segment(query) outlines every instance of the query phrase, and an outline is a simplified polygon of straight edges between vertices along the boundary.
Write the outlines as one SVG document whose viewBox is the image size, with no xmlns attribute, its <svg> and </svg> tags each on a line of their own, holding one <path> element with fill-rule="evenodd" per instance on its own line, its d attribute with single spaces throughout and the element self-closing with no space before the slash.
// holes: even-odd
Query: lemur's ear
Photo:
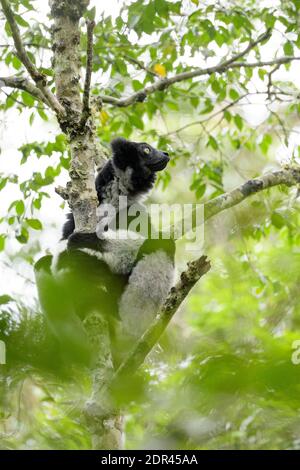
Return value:
<svg viewBox="0 0 300 470">
<path fill-rule="evenodd" d="M 122 153 L 126 153 L 126 152 L 130 146 L 130 142 L 125 139 L 126 138 L 119 137 L 117 138 L 116 138 L 111 142 L 111 146 L 113 153 L 113 154 Z"/>
<path fill-rule="evenodd" d="M 135 144 L 121 137 L 114 139 L 111 144 L 113 155 L 113 161 L 116 167 L 124 171 L 128 166 L 132 166 L 134 162 L 135 158 Z"/>
</svg>

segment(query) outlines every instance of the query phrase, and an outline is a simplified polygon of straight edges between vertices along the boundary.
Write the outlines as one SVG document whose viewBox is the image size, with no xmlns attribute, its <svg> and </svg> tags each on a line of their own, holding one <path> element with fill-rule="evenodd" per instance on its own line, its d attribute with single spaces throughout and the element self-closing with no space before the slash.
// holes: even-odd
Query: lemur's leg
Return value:
<svg viewBox="0 0 300 470">
<path fill-rule="evenodd" d="M 166 298 L 168 293 L 174 282 L 174 266 L 175 244 L 174 240 L 153 239 L 147 239 L 140 248 L 133 268 L 126 287 L 119 303 L 119 315 L 123 323 L 124 329 L 127 335 L 137 337 L 141 336 L 154 318 L 160 307 Z"/>
<path fill-rule="evenodd" d="M 68 250 L 72 250 L 76 249 L 85 248 L 101 252 L 104 248 L 105 241 L 99 238 L 95 232 L 88 233 L 86 232 L 73 232 L 68 238 L 67 246 Z"/>
<path fill-rule="evenodd" d="M 45 315 L 49 329 L 52 335 L 56 338 L 62 359 L 68 362 L 90 365 L 92 357 L 92 353 L 87 335 L 80 320 L 75 311 L 74 305 L 72 288 L 69 281 L 69 272 L 65 269 L 58 273 L 53 273 L 52 268 L 52 256 L 43 256 L 35 265 L 35 275 L 39 298 L 43 314 Z"/>
</svg>

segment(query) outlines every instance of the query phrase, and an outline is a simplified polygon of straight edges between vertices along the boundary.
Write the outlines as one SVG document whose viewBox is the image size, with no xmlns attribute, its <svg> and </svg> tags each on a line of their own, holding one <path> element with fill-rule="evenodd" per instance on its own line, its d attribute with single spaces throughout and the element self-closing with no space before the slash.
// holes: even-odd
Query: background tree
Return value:
<svg viewBox="0 0 300 470">
<path fill-rule="evenodd" d="M 299 95 L 295 71 L 299 60 L 299 2 L 295 0 L 269 6 L 253 1 L 201 3 L 197 1 L 178 2 L 165 0 L 125 2 L 115 17 L 97 13 L 88 0 L 49 1 L 50 27 L 39 19 L 37 2 L 0 0 L 5 37 L 1 46 L 1 62 L 6 73 L 0 79 L 4 99 L 0 108 L 5 114 L 13 107 L 35 127 L 38 119 L 56 121 L 56 134 L 53 140 L 26 142 L 20 147 L 21 165 L 30 167 L 31 175 L 25 180 L 21 169 L 1 176 L 0 188 L 4 195 L 13 185 L 19 196 L 12 200 L 1 220 L 0 250 L 14 237 L 22 247 L 18 256 L 31 264 L 41 253 L 33 231 L 42 230 L 44 203 L 63 171 L 68 170 L 70 182 L 55 189 L 71 207 L 78 231 L 93 231 L 96 224 L 96 197 L 94 187 L 94 168 L 103 164 L 110 139 L 116 135 L 148 141 L 160 148 L 171 147 L 172 167 L 160 177 L 156 197 L 168 201 L 203 201 L 206 226 L 206 250 L 216 267 L 192 293 L 185 307 L 185 317 L 160 339 L 165 350 L 145 364 L 144 360 L 195 283 L 210 268 L 205 256 L 191 262 L 160 312 L 158 319 L 149 329 L 112 380 L 107 337 L 99 332 L 99 317 L 87 319 L 86 326 L 99 350 L 99 357 L 109 358 L 99 363 L 94 378 L 93 400 L 85 401 L 91 389 L 85 370 L 66 370 L 45 331 L 43 317 L 36 312 L 30 314 L 27 303 L 4 293 L 1 299 L 1 339 L 5 340 L 10 360 L 3 370 L 2 381 L 3 420 L 3 447 L 28 446 L 29 436 L 37 447 L 89 448 L 91 438 L 94 448 L 120 447 L 122 433 L 119 407 L 127 414 L 128 446 L 149 445 L 149 435 L 155 436 L 162 447 L 297 447 L 298 378 L 290 359 L 293 340 L 297 338 L 299 303 L 296 289 L 299 276 L 299 205 L 295 188 L 286 189 L 299 183 L 298 127 Z M 50 164 L 41 172 L 34 170 L 35 160 L 50 157 Z M 178 268 L 183 268 L 187 255 L 178 241 Z M 260 196 L 250 199 L 237 210 L 218 214 L 258 192 Z M 45 427 L 45 434 L 38 439 L 34 428 L 41 421 Z M 275 152 L 289 163 L 279 170 Z M 144 363 L 143 367 L 127 382 L 125 371 L 132 373 Z M 276 425 L 267 434 L 265 430 L 271 418 Z M 4 259 L 5 264 L 15 261 L 16 252 Z M 13 424 L 15 408 L 21 428 Z M 46 385 L 41 383 L 41 376 L 47 375 Z M 83 411 L 87 420 L 77 420 Z M 261 114 L 253 117 L 252 107 Z M 141 430 L 143 423 L 147 423 L 148 431 Z M 29 399 L 33 412 L 27 413 Z"/>
</svg>

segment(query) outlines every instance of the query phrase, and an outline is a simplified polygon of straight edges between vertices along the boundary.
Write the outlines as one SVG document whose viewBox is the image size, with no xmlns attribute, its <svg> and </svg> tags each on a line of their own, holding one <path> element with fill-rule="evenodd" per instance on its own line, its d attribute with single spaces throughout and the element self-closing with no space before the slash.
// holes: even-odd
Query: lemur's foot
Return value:
<svg viewBox="0 0 300 470">
<path fill-rule="evenodd" d="M 95 232 L 90 233 L 84 232 L 73 232 L 68 238 L 67 246 L 68 250 L 73 250 L 81 248 L 87 248 L 92 249 L 97 251 L 101 250 L 102 240 L 100 240 Z"/>
</svg>

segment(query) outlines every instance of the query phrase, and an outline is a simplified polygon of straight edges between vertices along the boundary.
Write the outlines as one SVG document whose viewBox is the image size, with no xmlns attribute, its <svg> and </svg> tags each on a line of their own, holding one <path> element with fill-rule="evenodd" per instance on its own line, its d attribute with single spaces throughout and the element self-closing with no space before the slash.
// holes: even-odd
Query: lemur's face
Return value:
<svg viewBox="0 0 300 470">
<path fill-rule="evenodd" d="M 146 143 L 136 143 L 137 147 L 138 158 L 141 165 L 147 167 L 153 172 L 161 171 L 166 167 L 169 161 L 169 157 L 167 152 L 163 152 L 155 149 Z"/>
<path fill-rule="evenodd" d="M 170 160 L 167 152 L 160 151 L 145 143 L 140 143 L 128 141 L 122 138 L 118 138 L 112 141 L 113 158 L 116 166 L 124 171 L 128 167 L 129 167 L 138 172 L 147 173 L 155 173 L 164 169 Z"/>
</svg>

